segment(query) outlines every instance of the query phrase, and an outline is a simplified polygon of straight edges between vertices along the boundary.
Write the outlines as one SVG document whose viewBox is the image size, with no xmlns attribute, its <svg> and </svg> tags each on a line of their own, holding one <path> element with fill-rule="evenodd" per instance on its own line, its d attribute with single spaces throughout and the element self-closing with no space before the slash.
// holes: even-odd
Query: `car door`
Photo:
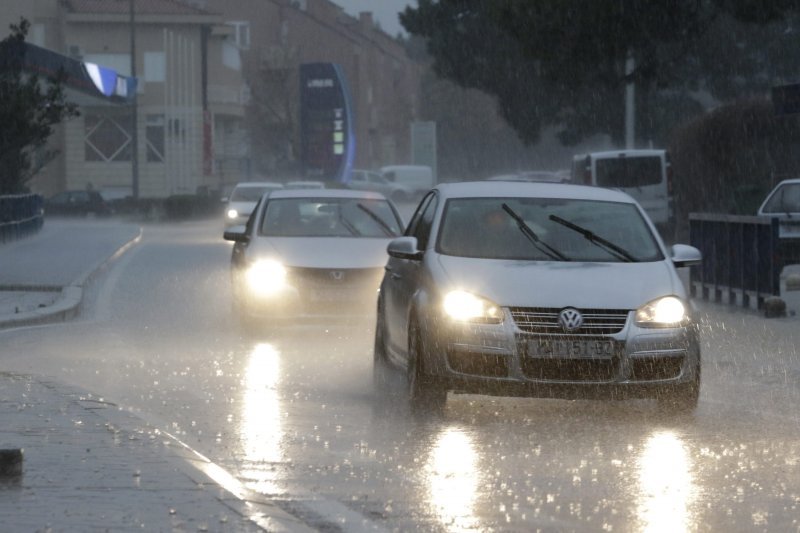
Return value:
<svg viewBox="0 0 800 533">
<path fill-rule="evenodd" d="M 405 259 L 390 257 L 386 267 L 386 282 L 384 286 L 384 307 L 386 315 L 386 332 L 390 349 L 388 354 L 399 353 L 404 359 L 407 346 L 409 313 L 413 298 L 418 289 L 422 276 L 424 257 L 422 261 L 413 259 Z M 428 247 L 434 218 L 438 201 L 435 193 L 431 192 L 423 199 L 409 224 L 405 235 L 416 237 L 418 242 L 418 250 L 425 251 Z"/>
</svg>

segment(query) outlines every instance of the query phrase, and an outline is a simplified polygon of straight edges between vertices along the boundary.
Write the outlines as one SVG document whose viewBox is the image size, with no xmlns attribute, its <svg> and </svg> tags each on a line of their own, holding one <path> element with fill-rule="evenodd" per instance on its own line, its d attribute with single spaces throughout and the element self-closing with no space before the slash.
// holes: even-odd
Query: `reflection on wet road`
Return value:
<svg viewBox="0 0 800 533">
<path fill-rule="evenodd" d="M 83 323 L 2 333 L 0 356 L 5 370 L 36 372 L 89 388 L 165 427 L 239 479 L 245 486 L 267 495 L 316 526 L 326 530 L 519 531 L 543 530 L 614 531 L 772 530 L 797 532 L 800 526 L 800 427 L 796 322 L 775 322 L 710 307 L 704 329 L 704 381 L 699 408 L 693 417 L 666 417 L 650 401 L 604 402 L 521 399 L 452 395 L 440 416 L 413 416 L 404 401 L 402 378 L 397 375 L 395 396 L 376 402 L 371 387 L 372 323 L 348 327 L 302 326 L 263 336 L 243 334 L 231 315 L 227 264 L 230 247 L 219 239 L 205 236 L 211 225 L 196 224 L 167 229 L 148 228 L 142 243 L 99 282 Z"/>
</svg>

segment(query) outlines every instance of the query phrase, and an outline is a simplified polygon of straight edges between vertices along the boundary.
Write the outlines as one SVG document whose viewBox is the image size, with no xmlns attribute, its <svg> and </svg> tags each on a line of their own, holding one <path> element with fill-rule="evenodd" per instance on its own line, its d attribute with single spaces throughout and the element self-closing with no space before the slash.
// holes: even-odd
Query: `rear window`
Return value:
<svg viewBox="0 0 800 533">
<path fill-rule="evenodd" d="M 648 157 L 621 157 L 595 160 L 596 184 L 601 187 L 620 188 L 629 188 L 660 184 L 663 180 L 663 173 L 662 158 L 657 156 Z"/>
</svg>

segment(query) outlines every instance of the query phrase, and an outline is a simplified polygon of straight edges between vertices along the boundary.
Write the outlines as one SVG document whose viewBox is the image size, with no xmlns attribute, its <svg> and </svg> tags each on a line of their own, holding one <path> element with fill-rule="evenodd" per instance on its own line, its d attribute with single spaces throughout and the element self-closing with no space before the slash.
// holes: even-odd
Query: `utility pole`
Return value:
<svg viewBox="0 0 800 533">
<path fill-rule="evenodd" d="M 626 149 L 635 149 L 635 83 L 632 79 L 628 79 L 625 88 L 625 141 Z M 625 71 L 626 77 L 631 76 L 635 68 L 635 60 L 630 52 L 626 60 Z"/>
<path fill-rule="evenodd" d="M 134 200 L 139 200 L 139 176 L 138 153 L 138 82 L 133 93 L 131 104 L 132 124 L 132 137 L 131 141 L 132 147 L 132 196 Z M 129 0 L 129 18 L 130 40 L 130 67 L 131 77 L 135 79 L 137 77 L 136 64 L 135 12 L 134 0 Z"/>
</svg>

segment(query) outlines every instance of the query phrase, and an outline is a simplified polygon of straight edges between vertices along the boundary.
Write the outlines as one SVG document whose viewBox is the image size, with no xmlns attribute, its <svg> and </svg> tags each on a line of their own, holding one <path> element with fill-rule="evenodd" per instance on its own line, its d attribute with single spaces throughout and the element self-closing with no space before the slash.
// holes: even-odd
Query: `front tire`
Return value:
<svg viewBox="0 0 800 533">
<path fill-rule="evenodd" d="M 377 398 L 383 400 L 386 396 L 391 369 L 386 356 L 385 335 L 385 320 L 379 304 L 377 313 L 373 357 L 373 389 Z"/>
<path fill-rule="evenodd" d="M 427 351 L 428 347 L 423 334 L 415 320 L 409 329 L 408 372 L 408 393 L 412 411 L 418 413 L 426 412 L 439 413 L 445 408 L 447 397 L 447 389 L 442 386 L 436 378 L 426 372 L 425 365 Z"/>
</svg>

